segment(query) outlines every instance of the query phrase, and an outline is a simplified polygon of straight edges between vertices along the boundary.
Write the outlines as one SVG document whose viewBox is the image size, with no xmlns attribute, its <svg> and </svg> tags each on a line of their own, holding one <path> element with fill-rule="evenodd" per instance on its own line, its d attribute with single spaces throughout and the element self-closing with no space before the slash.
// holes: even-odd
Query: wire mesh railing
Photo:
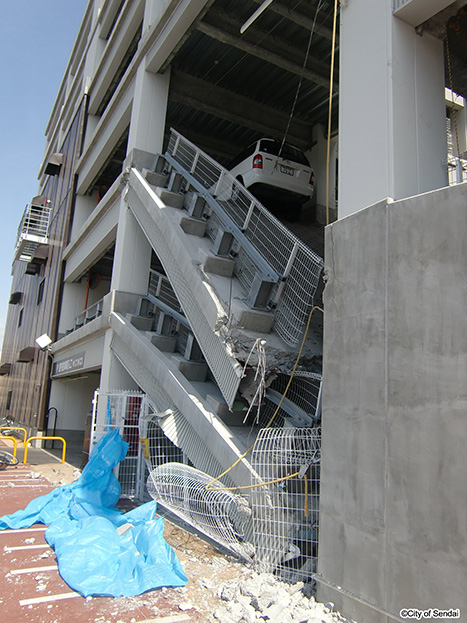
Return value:
<svg viewBox="0 0 467 623">
<path fill-rule="evenodd" d="M 253 472 L 258 475 L 259 483 L 271 483 L 252 490 L 250 500 L 253 516 L 253 528 L 255 551 L 255 562 L 259 571 L 272 572 L 285 581 L 293 583 L 300 581 L 309 581 L 315 572 L 318 552 L 320 462 L 321 433 L 320 428 L 271 428 L 260 431 L 256 441 L 251 460 Z"/>
<path fill-rule="evenodd" d="M 15 247 L 15 256 L 17 260 L 29 262 L 34 258 L 35 251 L 39 245 L 48 243 L 49 226 L 52 207 L 49 200 L 46 200 L 44 205 L 27 204 L 19 225 Z"/>
<path fill-rule="evenodd" d="M 80 328 L 84 325 L 101 316 L 103 311 L 104 300 L 103 298 L 89 306 L 77 315 L 75 317 L 73 321 L 73 326 L 67 332 L 67 334 L 72 332 Z"/>
<path fill-rule="evenodd" d="M 222 228 L 233 236 L 230 254 L 236 259 L 234 273 L 248 292 L 257 277 L 275 282 L 270 292 L 266 307 L 275 312 L 274 330 L 289 345 L 296 346 L 303 336 L 323 267 L 323 260 L 295 236 L 220 165 L 179 133 L 172 129 L 165 157 L 171 166 L 185 177 L 187 184 L 206 199 L 211 213 L 207 230 L 209 236 L 214 240 Z"/>
<path fill-rule="evenodd" d="M 294 403 L 300 409 L 310 415 L 311 419 L 318 421 L 320 417 L 322 376 L 320 374 L 304 371 L 296 371 L 291 382 L 289 376 L 285 374 L 278 374 L 276 378 L 270 385 L 269 389 L 275 391 L 281 396 L 286 392 L 287 399 Z"/>
<path fill-rule="evenodd" d="M 153 269 L 150 269 L 148 291 L 148 293 L 167 305 L 175 311 L 182 314 L 181 306 L 169 280 L 167 276 Z"/>
<path fill-rule="evenodd" d="M 103 436 L 117 427 L 124 441 L 128 442 L 128 450 L 124 460 L 120 462 L 114 470 L 121 486 L 123 496 L 138 497 L 138 488 L 143 478 L 145 466 L 139 441 L 139 417 L 143 396 L 141 392 L 126 390 L 117 390 L 109 392 L 101 392 L 97 390 L 94 395 L 90 445 L 90 453 Z"/>
<path fill-rule="evenodd" d="M 51 205 L 49 201 L 45 206 L 29 204 L 26 207 L 18 229 L 18 240 L 23 238 L 43 242 L 47 238 L 51 211 Z"/>
<path fill-rule="evenodd" d="M 127 456 L 116 470 L 123 494 L 143 501 L 148 494 L 188 523 L 247 560 L 253 559 L 259 571 L 272 572 L 287 582 L 310 581 L 316 571 L 318 541 L 321 428 L 267 428 L 260 431 L 252 449 L 250 483 L 238 488 L 226 473 L 223 482 L 213 479 L 212 474 L 220 473 L 221 467 L 189 426 L 187 421 L 187 438 L 174 410 L 159 411 L 150 399 L 140 392 L 116 390 L 108 392 L 95 392 L 91 441 L 91 449 L 103 435 L 116 427 L 129 445 Z"/>
</svg>

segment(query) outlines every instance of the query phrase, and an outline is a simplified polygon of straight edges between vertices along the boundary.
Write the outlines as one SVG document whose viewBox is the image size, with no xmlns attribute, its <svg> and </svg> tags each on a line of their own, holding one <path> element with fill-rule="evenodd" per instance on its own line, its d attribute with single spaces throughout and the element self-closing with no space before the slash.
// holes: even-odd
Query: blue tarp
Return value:
<svg viewBox="0 0 467 623">
<path fill-rule="evenodd" d="M 133 596 L 164 586 L 184 586 L 188 581 L 173 550 L 163 539 L 163 518 L 156 518 L 156 503 L 152 501 L 124 514 L 115 507 L 121 493 L 121 488 L 112 470 L 126 455 L 128 447 L 116 429 L 104 436 L 96 447 L 78 480 L 53 491 L 32 501 L 25 509 L 0 518 L 0 529 L 29 527 L 36 523 L 50 524 L 45 533 L 46 540 L 56 553 L 60 575 L 71 588 L 85 597 L 93 595 L 120 596 Z"/>
</svg>

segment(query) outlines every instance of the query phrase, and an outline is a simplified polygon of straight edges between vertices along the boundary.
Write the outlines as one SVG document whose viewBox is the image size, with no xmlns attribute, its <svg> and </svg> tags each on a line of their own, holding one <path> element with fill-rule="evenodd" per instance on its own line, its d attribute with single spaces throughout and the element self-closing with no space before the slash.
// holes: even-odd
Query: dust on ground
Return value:
<svg viewBox="0 0 467 623">
<path fill-rule="evenodd" d="M 170 521 L 165 516 L 164 521 L 165 526 L 164 537 L 168 544 L 174 549 L 188 579 L 187 586 L 174 589 L 162 589 L 163 592 L 174 591 L 180 595 L 180 610 L 188 610 L 192 608 L 205 615 L 207 621 L 218 621 L 213 617 L 213 613 L 223 602 L 217 595 L 217 588 L 226 582 L 236 578 L 240 578 L 248 571 L 244 564 L 216 549 L 212 545 Z M 66 463 L 52 463 L 54 464 L 31 465 L 30 468 L 34 478 L 43 477 L 55 486 L 59 486 L 71 483 L 80 477 L 81 471 Z M 144 594 L 139 599 L 143 602 L 150 602 L 150 594 Z"/>
<path fill-rule="evenodd" d="M 187 585 L 183 587 L 161 589 L 162 594 L 169 601 L 177 604 L 180 612 L 198 612 L 208 623 L 253 623 L 257 621 L 267 621 L 271 623 L 280 620 L 284 623 L 300 620 L 316 623 L 338 623 L 346 620 L 333 610 L 333 604 L 320 604 L 311 597 L 307 598 L 303 597 L 301 607 L 296 598 L 290 600 L 290 605 L 284 607 L 280 604 L 270 605 L 269 610 L 280 607 L 280 618 L 259 612 L 247 603 L 239 604 L 241 589 L 253 581 L 259 597 L 265 584 L 261 585 L 261 577 L 268 574 L 257 574 L 251 567 L 188 530 L 164 517 L 164 538 L 174 550 L 188 579 Z M 59 486 L 71 483 L 78 479 L 81 474 L 80 470 L 66 463 L 62 464 L 55 463 L 31 466 L 31 476 L 37 478 L 42 476 L 54 485 Z M 132 611 L 143 606 L 160 614 L 159 591 L 151 591 L 140 596 L 118 601 L 120 613 L 124 604 Z M 273 586 L 272 590 L 277 592 L 281 583 L 272 577 L 264 580 Z M 119 506 L 124 513 L 132 507 L 131 500 L 122 500 Z M 300 597 L 302 588 L 298 585 L 291 588 L 291 594 L 297 593 L 296 597 Z M 298 610 L 303 611 L 305 618 L 295 618 L 294 614 Z M 265 606 L 264 613 L 269 609 Z"/>
</svg>

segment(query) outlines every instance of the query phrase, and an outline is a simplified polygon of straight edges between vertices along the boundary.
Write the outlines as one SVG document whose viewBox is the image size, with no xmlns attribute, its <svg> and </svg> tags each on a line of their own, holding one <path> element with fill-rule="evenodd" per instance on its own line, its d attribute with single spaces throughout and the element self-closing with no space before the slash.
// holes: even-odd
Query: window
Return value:
<svg viewBox="0 0 467 623">
<path fill-rule="evenodd" d="M 11 406 L 12 396 L 12 390 L 8 391 L 6 403 L 6 410 L 10 410 Z"/>
<path fill-rule="evenodd" d="M 37 299 L 37 305 L 38 305 L 42 302 L 43 298 L 45 283 L 45 279 L 43 279 L 40 283 L 38 288 Z"/>
<path fill-rule="evenodd" d="M 20 311 L 18 321 L 18 329 L 21 326 L 23 317 L 23 313 L 24 309 L 22 308 Z"/>
</svg>

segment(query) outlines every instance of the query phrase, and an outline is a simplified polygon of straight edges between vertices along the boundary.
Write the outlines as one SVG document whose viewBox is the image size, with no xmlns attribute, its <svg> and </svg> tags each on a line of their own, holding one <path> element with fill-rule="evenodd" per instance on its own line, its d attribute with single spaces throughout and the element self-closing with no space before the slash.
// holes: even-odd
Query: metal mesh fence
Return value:
<svg viewBox="0 0 467 623">
<path fill-rule="evenodd" d="M 260 431 L 251 456 L 252 487 L 245 493 L 237 490 L 227 475 L 222 482 L 210 483 L 221 468 L 209 452 L 200 450 L 202 443 L 186 423 L 191 442 L 187 440 L 174 411 L 158 412 L 152 402 L 142 392 L 116 391 L 106 393 L 95 392 L 91 448 L 109 431 L 116 427 L 129 445 L 127 458 L 115 469 L 124 494 L 142 501 L 147 494 L 188 523 L 245 559 L 254 561 L 258 570 L 272 572 L 287 582 L 309 581 L 316 570 L 318 538 L 320 443 L 320 428 L 269 428 Z M 195 467 L 184 451 L 185 446 L 200 467 Z M 192 452 L 193 443 L 198 449 Z"/>
<path fill-rule="evenodd" d="M 286 582 L 308 581 L 316 570 L 318 539 L 319 496 L 320 428 L 276 428 L 262 430 L 258 436 L 252 455 L 252 468 L 258 475 L 258 483 L 272 483 L 252 490 L 250 501 L 253 515 L 253 527 L 255 551 L 255 562 L 259 571 L 273 572 Z"/>
<path fill-rule="evenodd" d="M 308 372 L 296 372 L 290 384 L 286 394 L 288 400 L 292 402 L 301 410 L 313 419 L 318 420 L 320 416 L 320 400 L 322 376 L 319 374 Z M 279 374 L 275 380 L 270 384 L 270 389 L 280 395 L 284 393 L 289 382 L 289 376 L 284 374 Z"/>
<path fill-rule="evenodd" d="M 217 542 L 240 555 L 244 558 L 249 559 L 251 551 L 251 545 L 244 541 L 251 521 L 251 511 L 246 499 L 239 495 L 231 492 L 222 490 L 223 485 L 218 483 L 208 490 L 207 485 L 212 481 L 212 477 L 190 466 L 179 463 L 167 463 L 152 470 L 149 476 L 147 485 L 149 494 L 155 499 L 178 516 Z"/>
<path fill-rule="evenodd" d="M 93 403 L 93 412 L 90 445 L 90 453 L 104 435 L 114 429 L 118 429 L 122 437 L 129 445 L 126 457 L 115 469 L 115 473 L 122 488 L 122 495 L 130 497 L 138 497 L 139 493 L 138 488 L 143 476 L 144 464 L 140 450 L 138 426 L 140 410 L 143 397 L 142 392 L 124 391 L 118 391 L 107 393 L 96 391 Z"/>
<path fill-rule="evenodd" d="M 273 290 L 270 302 L 272 308 L 276 307 L 275 318 L 275 330 L 285 342 L 291 345 L 297 345 L 303 335 L 323 266 L 322 259 L 297 238 L 277 219 L 269 212 L 236 180 L 216 162 L 177 132 L 172 130 L 166 155 L 177 168 L 210 194 L 216 200 L 222 219 L 217 215 L 217 222 L 208 228 L 208 235 L 213 239 L 225 218 L 237 229 L 236 243 L 243 248 L 236 256 L 235 273 L 247 290 L 251 288 L 255 275 L 262 272 L 256 254 L 270 267 L 272 273 L 278 275 L 283 282 L 281 288 Z M 249 243 L 254 250 L 254 255 L 249 251 L 245 242 Z"/>
</svg>

